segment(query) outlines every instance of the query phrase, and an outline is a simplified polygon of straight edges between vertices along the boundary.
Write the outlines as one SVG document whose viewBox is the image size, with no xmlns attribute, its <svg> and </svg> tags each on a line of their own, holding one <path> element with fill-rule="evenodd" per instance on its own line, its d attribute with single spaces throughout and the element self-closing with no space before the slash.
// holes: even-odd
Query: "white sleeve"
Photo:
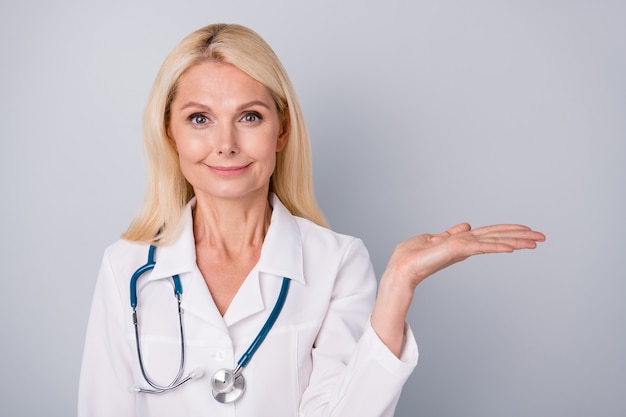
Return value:
<svg viewBox="0 0 626 417">
<path fill-rule="evenodd" d="M 120 417 L 136 415 L 135 408 L 135 395 L 129 392 L 129 388 L 132 383 L 132 347 L 126 339 L 125 320 L 130 320 L 130 307 L 129 300 L 122 300 L 125 291 L 120 291 L 112 269 L 107 251 L 104 256 L 96 286 L 89 318 L 82 362 L 79 386 L 78 403 L 78 417 L 113 416 Z"/>
<path fill-rule="evenodd" d="M 308 417 L 318 416 L 341 417 L 349 416 L 370 417 L 393 416 L 402 388 L 417 363 L 417 345 L 409 327 L 405 325 L 405 336 L 401 357 L 397 358 L 380 340 L 370 325 L 369 317 L 372 310 L 377 284 L 367 250 L 361 241 L 357 239 L 348 250 L 338 271 L 330 305 L 312 351 L 313 367 L 309 385 L 302 398 L 300 415 Z"/>
</svg>

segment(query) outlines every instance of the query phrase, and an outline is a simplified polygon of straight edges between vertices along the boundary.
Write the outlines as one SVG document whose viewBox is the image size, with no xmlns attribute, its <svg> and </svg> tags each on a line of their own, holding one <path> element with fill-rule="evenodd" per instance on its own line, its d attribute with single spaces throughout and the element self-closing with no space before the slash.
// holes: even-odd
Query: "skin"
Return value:
<svg viewBox="0 0 626 417">
<path fill-rule="evenodd" d="M 215 63 L 204 63 L 191 68 L 181 76 L 175 97 L 172 103 L 168 133 L 179 156 L 181 170 L 195 191 L 197 203 L 194 213 L 194 232 L 198 266 L 221 314 L 225 313 L 238 289 L 258 260 L 271 215 L 268 199 L 270 178 L 275 168 L 277 152 L 281 151 L 286 143 L 288 130 L 280 118 L 274 100 L 264 86 L 232 65 Z"/>
<path fill-rule="evenodd" d="M 425 234 L 413 237 L 399 244 L 394 251 L 379 284 L 379 291 L 371 318 L 372 327 L 383 342 L 396 356 L 400 356 L 406 317 L 417 285 L 431 275 L 451 265 L 462 261 L 473 255 L 493 253 L 508 253 L 522 249 L 535 249 L 538 243 L 545 240 L 545 235 L 522 225 L 507 224 L 482 227 L 474 229 L 467 223 L 461 223 L 440 234 Z"/>
<path fill-rule="evenodd" d="M 270 93 L 263 85 L 229 64 L 203 63 L 188 70 L 180 79 L 176 96 L 172 104 L 169 134 L 179 155 L 181 170 L 194 189 L 198 200 L 194 215 L 197 263 L 220 312 L 224 314 L 241 284 L 258 260 L 272 211 L 268 203 L 269 181 L 276 164 L 276 153 L 282 150 L 287 140 L 288 130 L 281 121 Z M 522 249 L 534 249 L 546 236 L 523 225 L 496 225 L 472 229 L 468 223 L 461 223 L 440 234 L 424 234 L 408 239 L 397 246 L 380 281 L 378 294 L 371 317 L 372 327 L 383 342 L 396 356 L 400 357 L 406 317 L 417 285 L 429 276 L 453 264 L 479 254 L 511 252 Z"/>
</svg>

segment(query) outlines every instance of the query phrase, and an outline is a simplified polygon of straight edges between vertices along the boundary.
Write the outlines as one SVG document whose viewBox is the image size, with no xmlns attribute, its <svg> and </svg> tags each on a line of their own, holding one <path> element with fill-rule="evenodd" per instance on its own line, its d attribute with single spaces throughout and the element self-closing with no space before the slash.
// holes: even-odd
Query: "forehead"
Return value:
<svg viewBox="0 0 626 417">
<path fill-rule="evenodd" d="M 231 64 L 224 63 L 204 62 L 188 69 L 180 78 L 178 82 L 174 103 L 185 101 L 199 101 L 217 104 L 238 104 L 238 102 L 258 100 L 265 101 L 268 105 L 274 101 L 268 89 L 262 84 L 238 68 Z"/>
</svg>

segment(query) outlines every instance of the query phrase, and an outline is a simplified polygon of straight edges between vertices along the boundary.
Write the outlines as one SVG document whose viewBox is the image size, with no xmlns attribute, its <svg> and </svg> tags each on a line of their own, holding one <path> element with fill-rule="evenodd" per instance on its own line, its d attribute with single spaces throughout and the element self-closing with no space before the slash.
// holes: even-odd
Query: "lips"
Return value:
<svg viewBox="0 0 626 417">
<path fill-rule="evenodd" d="M 231 176 L 235 176 L 240 174 L 244 172 L 249 168 L 250 164 L 242 166 L 208 166 L 209 169 L 214 173 L 218 175 L 227 177 Z"/>
</svg>

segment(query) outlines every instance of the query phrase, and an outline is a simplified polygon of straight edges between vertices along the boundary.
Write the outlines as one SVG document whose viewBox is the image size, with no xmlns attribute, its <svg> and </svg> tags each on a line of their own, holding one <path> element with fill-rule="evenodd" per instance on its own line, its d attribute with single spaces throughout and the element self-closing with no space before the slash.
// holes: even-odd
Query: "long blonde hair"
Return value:
<svg viewBox="0 0 626 417">
<path fill-rule="evenodd" d="M 148 171 L 148 186 L 145 200 L 137 216 L 122 237 L 130 241 L 169 243 L 175 238 L 184 207 L 194 195 L 193 189 L 184 177 L 180 169 L 178 156 L 168 137 L 168 128 L 171 104 L 175 96 L 179 79 L 191 67 L 206 61 L 228 63 L 235 66 L 265 86 L 270 92 L 275 101 L 284 125 L 289 126 L 289 135 L 284 149 L 277 154 L 276 166 L 270 182 L 270 188 L 293 215 L 306 218 L 325 227 L 326 222 L 315 200 L 313 188 L 310 143 L 306 125 L 292 85 L 285 70 L 273 50 L 257 33 L 243 26 L 231 24 L 213 24 L 200 29 L 185 37 L 172 51 L 165 60 L 156 78 L 145 109 L 143 121 L 143 132 Z"/>
</svg>

